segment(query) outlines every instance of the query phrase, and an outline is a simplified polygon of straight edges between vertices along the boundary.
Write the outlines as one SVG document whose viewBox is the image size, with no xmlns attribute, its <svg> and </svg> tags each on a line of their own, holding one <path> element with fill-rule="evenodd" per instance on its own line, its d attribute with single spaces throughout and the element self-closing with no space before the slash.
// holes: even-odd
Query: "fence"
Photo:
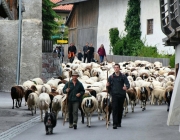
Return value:
<svg viewBox="0 0 180 140">
<path fill-rule="evenodd" d="M 43 40 L 42 45 L 42 50 L 43 54 L 45 52 L 53 52 L 53 41 L 51 40 Z"/>
</svg>

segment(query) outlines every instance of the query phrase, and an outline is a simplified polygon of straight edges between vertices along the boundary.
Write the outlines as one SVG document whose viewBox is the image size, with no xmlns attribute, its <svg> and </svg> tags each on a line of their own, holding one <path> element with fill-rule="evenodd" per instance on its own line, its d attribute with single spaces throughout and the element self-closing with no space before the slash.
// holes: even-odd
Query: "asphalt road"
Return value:
<svg viewBox="0 0 180 140">
<path fill-rule="evenodd" d="M 80 119 L 81 121 L 80 114 L 79 117 L 78 127 L 76 131 L 72 128 L 68 128 L 68 121 L 63 127 L 63 119 L 60 112 L 59 114 L 59 118 L 57 121 L 57 125 L 54 129 L 54 134 L 50 135 L 46 135 L 44 125 L 40 120 L 39 112 L 36 113 L 38 114 L 34 117 L 31 116 L 29 111 L 25 107 L 18 109 L 14 109 L 18 115 L 15 115 L 11 117 L 6 117 L 8 121 L 13 121 L 18 123 L 19 125 L 16 124 L 15 126 L 1 133 L 0 134 L 0 140 L 12 139 L 15 140 L 22 140 L 26 139 L 39 140 L 43 139 L 44 140 L 54 139 L 73 140 L 79 140 L 83 139 L 90 140 L 131 140 L 180 140 L 179 126 L 167 126 L 166 123 L 168 114 L 166 111 L 166 105 L 154 106 L 147 105 L 146 111 L 142 112 L 139 104 L 135 108 L 135 112 L 131 114 L 131 109 L 129 105 L 129 112 L 126 117 L 123 118 L 122 123 L 122 127 L 115 130 L 113 129 L 111 124 L 107 129 L 105 125 L 105 121 L 99 121 L 96 112 L 92 117 L 91 124 L 91 128 L 87 128 L 86 124 L 81 124 Z M 9 100 L 11 103 L 12 101 L 3 96 L 3 101 L 2 98 L 2 94 L 0 94 L 0 108 L 4 108 L 11 112 L 12 103 L 9 104 Z M 0 124 L 0 128 L 5 126 L 4 122 L 3 125 L 1 123 L 3 119 L 1 118 Z M 2 102 L 4 102 L 3 106 L 1 106 Z M 21 119 L 25 117 L 27 119 Z M 9 98 L 10 96 L 5 95 Z M 19 118 L 21 121 L 20 123 Z"/>
</svg>

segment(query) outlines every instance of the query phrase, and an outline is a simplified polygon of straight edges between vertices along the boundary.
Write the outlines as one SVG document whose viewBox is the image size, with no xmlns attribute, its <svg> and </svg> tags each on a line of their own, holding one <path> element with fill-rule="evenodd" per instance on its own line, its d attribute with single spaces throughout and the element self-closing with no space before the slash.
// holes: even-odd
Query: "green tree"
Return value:
<svg viewBox="0 0 180 140">
<path fill-rule="evenodd" d="M 140 40 L 141 35 L 140 26 L 141 26 L 140 19 L 140 12 L 141 12 L 140 8 L 140 4 L 141 4 L 140 0 L 129 0 L 128 3 L 128 8 L 125 20 L 125 31 L 127 32 L 127 36 L 131 38 L 136 40 L 136 39 Z"/>
<path fill-rule="evenodd" d="M 42 14 L 43 30 L 43 38 L 44 40 L 48 40 L 52 38 L 51 37 L 53 34 L 53 30 L 56 30 L 58 27 L 58 23 L 54 20 L 57 18 L 58 20 L 59 16 L 56 13 L 52 8 L 57 6 L 57 5 L 53 3 L 49 0 L 43 0 L 42 3 Z"/>
</svg>

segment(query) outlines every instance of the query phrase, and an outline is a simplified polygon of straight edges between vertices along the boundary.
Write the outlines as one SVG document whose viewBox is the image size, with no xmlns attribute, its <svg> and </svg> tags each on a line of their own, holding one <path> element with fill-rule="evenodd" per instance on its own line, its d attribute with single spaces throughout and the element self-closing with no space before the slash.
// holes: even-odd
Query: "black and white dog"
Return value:
<svg viewBox="0 0 180 140">
<path fill-rule="evenodd" d="M 44 122 L 46 132 L 47 136 L 48 134 L 52 134 L 53 133 L 53 129 L 56 125 L 57 120 L 56 119 L 56 114 L 53 112 L 49 113 L 47 112 L 45 113 Z"/>
</svg>

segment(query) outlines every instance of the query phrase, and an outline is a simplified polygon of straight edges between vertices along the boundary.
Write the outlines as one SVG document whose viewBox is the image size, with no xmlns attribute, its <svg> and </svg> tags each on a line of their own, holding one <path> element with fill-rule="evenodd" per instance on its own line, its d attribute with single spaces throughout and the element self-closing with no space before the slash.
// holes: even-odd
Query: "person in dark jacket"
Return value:
<svg viewBox="0 0 180 140">
<path fill-rule="evenodd" d="M 83 48 L 84 55 L 83 53 L 84 59 L 84 64 L 86 62 L 88 51 L 89 45 L 88 41 L 84 47 Z"/>
<path fill-rule="evenodd" d="M 74 126 L 74 129 L 77 129 L 78 115 L 78 108 L 83 96 L 85 91 L 83 86 L 81 82 L 77 79 L 79 75 L 78 74 L 77 72 L 73 72 L 72 75 L 72 80 L 71 80 L 65 84 L 64 89 L 63 87 L 63 92 L 66 94 L 68 94 L 68 103 L 69 119 L 69 128 L 73 128 Z"/>
<path fill-rule="evenodd" d="M 83 53 L 82 55 L 81 50 L 79 50 L 77 55 L 78 59 L 78 60 L 82 61 Z"/>
<path fill-rule="evenodd" d="M 60 51 L 58 46 L 56 46 L 56 47 L 53 52 L 53 53 L 57 53 L 59 58 L 60 58 Z"/>
<path fill-rule="evenodd" d="M 94 57 L 94 49 L 93 44 L 90 44 L 90 45 L 87 52 L 88 52 L 87 55 L 87 57 L 88 63 L 92 62 L 92 60 Z"/>
<path fill-rule="evenodd" d="M 76 47 L 72 42 L 68 48 L 68 58 L 70 59 L 70 63 L 72 63 L 76 54 L 76 50 L 77 52 Z"/>
<path fill-rule="evenodd" d="M 104 48 L 104 45 L 102 43 L 99 49 L 98 48 L 98 53 L 100 58 L 100 62 L 101 64 L 104 60 L 104 57 L 106 57 L 106 52 Z"/>
<path fill-rule="evenodd" d="M 126 97 L 126 90 L 129 89 L 130 85 L 128 80 L 126 76 L 120 72 L 120 66 L 119 64 L 115 64 L 114 67 L 114 71 L 115 71 L 110 77 L 109 75 L 108 81 L 106 85 L 108 88 L 108 90 L 112 97 L 112 102 L 113 118 L 113 129 L 117 129 L 117 127 L 121 127 L 121 121 L 123 113 L 123 107 L 124 101 Z"/>
</svg>

